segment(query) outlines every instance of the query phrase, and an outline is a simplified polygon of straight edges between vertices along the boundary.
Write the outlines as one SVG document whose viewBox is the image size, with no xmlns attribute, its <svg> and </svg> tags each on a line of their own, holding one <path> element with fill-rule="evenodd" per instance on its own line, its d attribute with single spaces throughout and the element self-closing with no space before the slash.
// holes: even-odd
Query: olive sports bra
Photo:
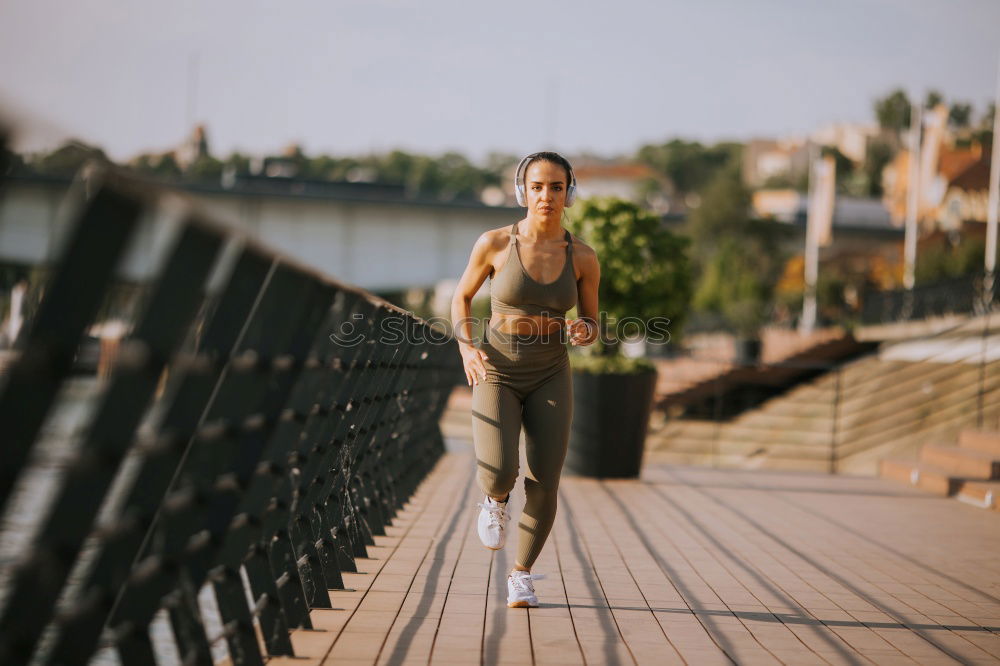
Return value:
<svg viewBox="0 0 1000 666">
<path fill-rule="evenodd" d="M 562 319 L 566 312 L 577 304 L 577 286 L 572 258 L 572 238 L 568 229 L 565 234 L 568 244 L 563 270 L 556 280 L 550 283 L 539 283 L 528 274 L 520 260 L 515 222 L 510 231 L 511 244 L 506 261 L 499 271 L 491 278 L 491 312 L 504 314 L 545 315 Z"/>
</svg>

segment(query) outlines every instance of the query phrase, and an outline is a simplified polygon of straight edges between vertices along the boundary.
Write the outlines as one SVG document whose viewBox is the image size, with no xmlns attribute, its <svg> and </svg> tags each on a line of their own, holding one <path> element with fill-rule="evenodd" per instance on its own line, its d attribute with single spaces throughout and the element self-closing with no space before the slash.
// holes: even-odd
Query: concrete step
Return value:
<svg viewBox="0 0 1000 666">
<path fill-rule="evenodd" d="M 829 400 L 821 401 L 811 399 L 807 400 L 796 394 L 795 396 L 784 396 L 764 404 L 758 411 L 750 413 L 747 417 L 752 415 L 758 418 L 774 417 L 779 418 L 831 418 L 834 412 L 835 399 L 833 395 L 829 396 Z"/>
<path fill-rule="evenodd" d="M 985 480 L 1000 479 L 1000 454 L 996 455 L 969 448 L 928 444 L 923 447 L 920 453 L 920 461 L 929 465 L 947 472 L 956 477 Z"/>
<path fill-rule="evenodd" d="M 727 427 L 724 432 L 724 437 L 731 440 L 748 443 L 752 442 L 762 445 L 780 444 L 794 446 L 817 447 L 827 447 L 831 445 L 832 435 L 829 428 L 824 428 L 814 431 L 804 429 L 809 426 L 815 426 L 815 422 L 806 422 L 801 430 L 774 424 L 747 426 L 737 424 Z"/>
<path fill-rule="evenodd" d="M 716 437 L 719 427 L 718 423 L 711 421 L 680 419 L 665 422 L 657 431 L 666 436 L 679 436 L 695 438 L 711 439 Z"/>
<path fill-rule="evenodd" d="M 960 432 L 959 442 L 959 446 L 970 449 L 993 454 L 1000 460 L 1000 432 L 967 429 Z"/>
<path fill-rule="evenodd" d="M 710 454 L 717 449 L 717 443 L 715 440 L 675 437 L 666 437 L 662 438 L 647 438 L 645 445 L 647 451 L 651 450 L 677 453 L 692 454 Z"/>
<path fill-rule="evenodd" d="M 882 459 L 879 465 L 879 477 L 911 485 L 915 482 L 914 474 L 917 462 L 892 459 Z"/>
<path fill-rule="evenodd" d="M 1000 481 L 970 481 L 963 484 L 957 495 L 958 499 L 983 508 L 989 508 L 1000 511 Z"/>
<path fill-rule="evenodd" d="M 929 492 L 943 496 L 950 496 L 955 494 L 964 482 L 964 480 L 950 476 L 948 472 L 934 467 L 927 464 L 914 461 L 886 459 L 881 461 L 880 468 L 880 477 L 889 479 L 920 488 Z"/>
<path fill-rule="evenodd" d="M 934 412 L 945 405 L 967 404 L 974 405 L 980 391 L 972 380 L 972 375 L 957 373 L 952 369 L 948 369 L 949 375 L 945 377 L 939 376 L 932 381 L 910 384 L 897 385 L 887 382 L 879 396 L 869 396 L 862 399 L 845 399 L 839 406 L 840 424 L 837 428 L 844 430 L 863 426 L 877 421 L 894 420 L 916 421 L 935 417 Z"/>
<path fill-rule="evenodd" d="M 976 422 L 976 414 L 979 408 L 978 399 L 974 392 L 956 392 L 934 402 L 932 408 L 930 404 L 916 405 L 890 405 L 882 409 L 880 405 L 875 405 L 865 413 L 857 414 L 837 420 L 838 440 L 868 446 L 885 440 L 931 430 L 948 422 L 956 427 L 946 438 L 934 440 L 929 438 L 924 441 L 951 442 L 957 440 L 959 432 Z M 984 414 L 997 406 L 1000 390 L 987 395 L 982 406 Z"/>
</svg>

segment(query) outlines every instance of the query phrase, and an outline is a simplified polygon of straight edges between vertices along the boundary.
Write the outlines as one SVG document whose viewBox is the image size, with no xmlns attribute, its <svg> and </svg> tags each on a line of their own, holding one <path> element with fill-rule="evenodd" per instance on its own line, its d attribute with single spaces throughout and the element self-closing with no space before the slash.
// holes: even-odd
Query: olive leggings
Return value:
<svg viewBox="0 0 1000 666">
<path fill-rule="evenodd" d="M 498 331 L 490 325 L 484 333 L 484 340 L 480 348 L 486 355 L 486 379 L 474 385 L 472 402 L 473 436 L 478 468 L 477 480 L 484 493 L 500 499 L 514 488 L 519 470 L 519 439 L 522 422 L 525 430 L 527 470 L 524 481 L 525 503 L 518 524 L 518 564 L 529 569 L 540 553 L 553 524 L 557 508 L 557 494 L 560 476 L 567 449 L 573 408 L 571 373 L 565 339 L 563 333 L 520 335 Z"/>
</svg>

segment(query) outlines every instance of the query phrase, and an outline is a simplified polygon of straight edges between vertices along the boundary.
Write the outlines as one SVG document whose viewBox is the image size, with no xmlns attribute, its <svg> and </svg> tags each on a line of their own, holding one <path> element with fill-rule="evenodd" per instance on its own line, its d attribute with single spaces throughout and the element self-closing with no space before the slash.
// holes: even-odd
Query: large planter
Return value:
<svg viewBox="0 0 1000 666">
<path fill-rule="evenodd" d="M 735 338 L 734 344 L 735 348 L 735 362 L 739 365 L 757 365 L 760 361 L 761 357 L 762 343 L 759 338 L 749 338 L 740 336 Z"/>
<path fill-rule="evenodd" d="M 654 370 L 629 374 L 573 372 L 574 406 L 572 428 L 565 465 L 565 470 L 578 475 L 599 478 L 633 478 L 639 476 L 657 376 Z"/>
</svg>

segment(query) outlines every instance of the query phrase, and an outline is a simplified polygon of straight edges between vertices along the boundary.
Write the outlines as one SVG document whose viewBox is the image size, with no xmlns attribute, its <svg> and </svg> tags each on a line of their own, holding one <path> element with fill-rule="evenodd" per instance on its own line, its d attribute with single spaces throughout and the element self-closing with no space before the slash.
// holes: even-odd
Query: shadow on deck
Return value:
<svg viewBox="0 0 1000 666">
<path fill-rule="evenodd" d="M 312 610 L 316 631 L 295 631 L 296 663 L 420 664 L 435 663 L 641 664 L 770 663 L 985 663 L 1000 657 L 1000 517 L 878 479 L 805 473 L 739 471 L 647 465 L 639 481 L 601 481 L 565 476 L 560 487 L 560 507 L 552 533 L 533 571 L 548 575 L 536 584 L 540 609 L 508 609 L 505 605 L 505 574 L 513 564 L 514 534 L 505 551 L 487 551 L 475 534 L 475 502 L 480 501 L 471 446 L 452 430 L 449 451 L 422 485 L 355 574 L 344 574 L 350 591 L 331 591 L 334 610 Z M 513 527 L 523 502 L 523 485 L 513 491 Z"/>
</svg>

